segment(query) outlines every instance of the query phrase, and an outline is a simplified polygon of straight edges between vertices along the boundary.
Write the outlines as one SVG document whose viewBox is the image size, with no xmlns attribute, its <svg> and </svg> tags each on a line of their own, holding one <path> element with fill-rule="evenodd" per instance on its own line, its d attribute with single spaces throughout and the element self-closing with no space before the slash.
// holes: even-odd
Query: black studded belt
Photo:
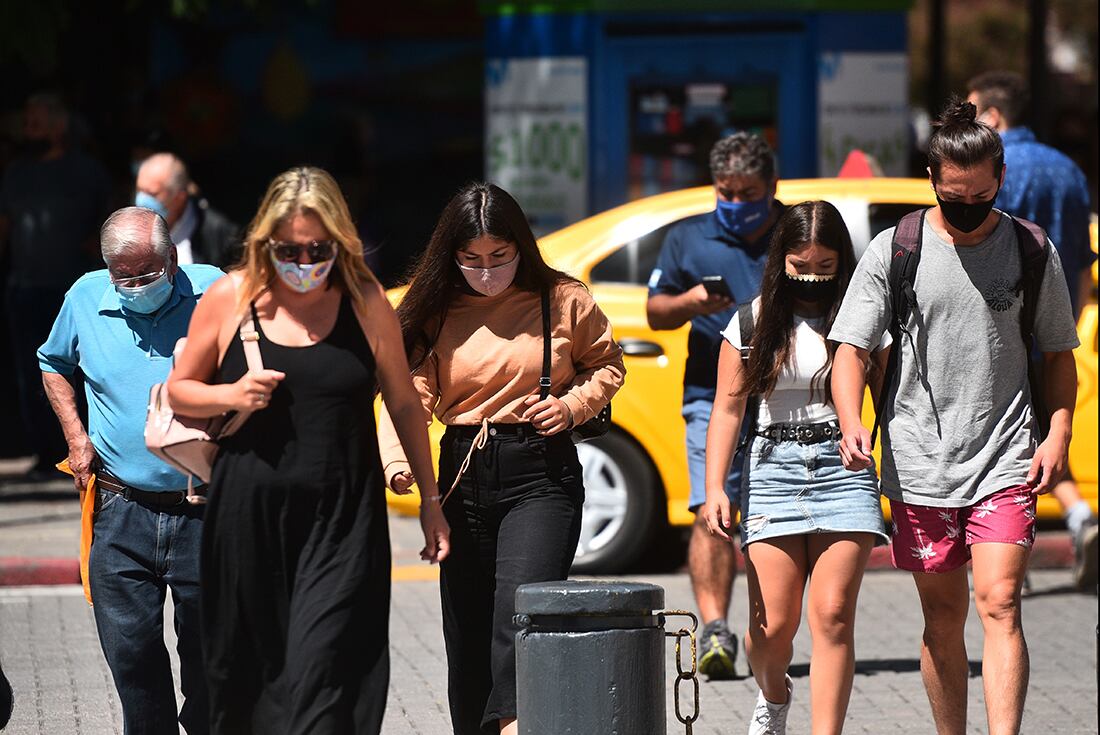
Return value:
<svg viewBox="0 0 1100 735">
<path fill-rule="evenodd" d="M 756 431 L 756 435 L 769 439 L 775 443 L 793 441 L 803 444 L 810 444 L 833 440 L 839 440 L 842 436 L 839 425 L 835 422 L 823 422 L 812 424 L 774 424 Z"/>
</svg>

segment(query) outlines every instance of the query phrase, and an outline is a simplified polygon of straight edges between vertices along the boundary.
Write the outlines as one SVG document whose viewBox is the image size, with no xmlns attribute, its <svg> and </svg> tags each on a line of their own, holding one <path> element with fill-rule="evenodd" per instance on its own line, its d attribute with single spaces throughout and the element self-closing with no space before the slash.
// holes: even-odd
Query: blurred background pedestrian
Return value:
<svg viewBox="0 0 1100 735">
<path fill-rule="evenodd" d="M 193 182 L 183 161 L 173 154 L 164 152 L 151 155 L 142 162 L 137 174 L 134 204 L 155 211 L 167 221 L 180 264 L 199 263 L 212 264 L 224 270 L 237 263 L 242 254 L 239 227 L 211 205 L 201 194 L 197 185 Z"/>
<path fill-rule="evenodd" d="M 67 288 L 98 261 L 98 229 L 109 210 L 110 183 L 103 166 L 73 145 L 70 134 L 70 114 L 60 95 L 43 91 L 29 97 L 24 108 L 22 153 L 9 164 L 0 183 L 0 250 L 6 247 L 9 261 L 4 305 L 10 342 L 10 358 L 14 365 L 19 409 L 27 448 L 37 457 L 30 476 L 34 479 L 57 476 L 53 465 L 67 454 L 65 443 L 42 391 L 35 351 L 46 340 Z"/>
</svg>

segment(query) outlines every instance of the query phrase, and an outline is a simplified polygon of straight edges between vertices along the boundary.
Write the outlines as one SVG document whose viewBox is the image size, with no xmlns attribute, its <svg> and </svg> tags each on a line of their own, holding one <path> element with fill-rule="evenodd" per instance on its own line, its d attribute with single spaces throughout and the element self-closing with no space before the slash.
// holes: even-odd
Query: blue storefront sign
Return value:
<svg viewBox="0 0 1100 735">
<path fill-rule="evenodd" d="M 670 12 L 673 2 L 596 0 L 560 4 L 482 2 L 486 21 L 486 175 L 512 189 L 530 213 L 535 228 L 543 233 L 637 197 L 709 182 L 708 152 L 715 139 L 740 129 L 762 133 L 778 152 L 782 177 L 834 176 L 851 147 L 872 153 L 887 173 L 903 174 L 908 140 L 906 17 L 909 0 L 774 0 L 770 2 L 697 2 Z"/>
</svg>

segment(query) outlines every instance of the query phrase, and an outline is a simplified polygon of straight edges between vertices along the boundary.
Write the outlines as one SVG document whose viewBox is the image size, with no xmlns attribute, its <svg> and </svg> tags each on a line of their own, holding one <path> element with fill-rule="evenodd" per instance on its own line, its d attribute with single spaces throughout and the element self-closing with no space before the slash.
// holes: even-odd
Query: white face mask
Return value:
<svg viewBox="0 0 1100 735">
<path fill-rule="evenodd" d="M 512 284 L 518 269 L 520 258 L 518 251 L 516 255 L 510 262 L 501 265 L 489 268 L 472 267 L 464 266 L 456 262 L 467 282 L 472 289 L 485 296 L 494 296 L 502 292 Z"/>
</svg>

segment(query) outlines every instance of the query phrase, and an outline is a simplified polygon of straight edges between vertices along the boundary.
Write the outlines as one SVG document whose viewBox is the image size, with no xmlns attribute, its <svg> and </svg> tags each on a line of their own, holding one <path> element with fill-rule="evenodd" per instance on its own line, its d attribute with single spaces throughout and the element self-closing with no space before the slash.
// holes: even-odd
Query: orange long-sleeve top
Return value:
<svg viewBox="0 0 1100 735">
<path fill-rule="evenodd" d="M 521 423 L 525 398 L 538 394 L 543 360 L 543 334 L 539 294 L 511 287 L 493 297 L 458 294 L 452 301 L 432 351 L 413 374 L 413 383 L 424 405 L 426 422 L 430 424 L 433 415 L 446 425 L 477 426 L 486 418 L 493 423 Z M 554 285 L 550 295 L 551 349 L 551 394 L 568 405 L 576 426 L 593 417 L 609 402 L 625 378 L 621 349 L 613 339 L 611 325 L 582 283 L 564 282 Z M 384 404 L 379 425 L 379 445 L 387 483 L 396 473 L 411 469 Z"/>
</svg>

